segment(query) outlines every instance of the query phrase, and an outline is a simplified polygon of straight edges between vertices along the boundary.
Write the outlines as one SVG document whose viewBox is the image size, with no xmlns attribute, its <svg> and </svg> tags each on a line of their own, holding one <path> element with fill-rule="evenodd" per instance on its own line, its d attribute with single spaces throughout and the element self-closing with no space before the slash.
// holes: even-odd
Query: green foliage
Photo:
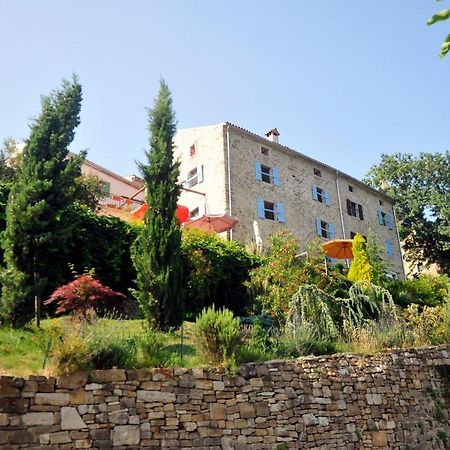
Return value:
<svg viewBox="0 0 450 450">
<path fill-rule="evenodd" d="M 186 276 L 186 319 L 194 318 L 206 307 L 211 306 L 213 301 L 217 308 L 227 307 L 237 315 L 242 315 L 249 306 L 250 298 L 245 284 L 249 279 L 249 271 L 258 264 L 259 257 L 246 252 L 245 248 L 235 241 L 225 241 L 214 234 L 192 229 L 183 231 L 182 240 L 182 250 Z"/>
<path fill-rule="evenodd" d="M 321 338 L 328 339 L 333 339 L 337 337 L 338 331 L 333 317 L 331 311 L 330 306 L 334 301 L 334 297 L 313 285 L 301 285 L 289 304 L 289 312 L 287 316 L 287 328 L 292 330 L 292 334 L 304 324 L 312 324 Z"/>
<path fill-rule="evenodd" d="M 391 293 L 396 303 L 404 307 L 416 302 L 419 306 L 437 306 L 442 305 L 449 301 L 450 297 L 450 281 L 449 277 L 445 275 L 439 276 L 433 276 L 424 274 L 416 278 L 404 280 L 391 280 L 386 286 Z"/>
<path fill-rule="evenodd" d="M 450 18 L 450 9 L 444 9 L 435 14 L 427 21 L 427 25 L 432 25 L 439 22 L 447 20 Z M 441 58 L 445 57 L 446 55 L 450 50 L 450 34 L 448 34 L 441 46 L 441 50 L 440 55 Z M 436 0 L 439 1 L 441 0 Z"/>
<path fill-rule="evenodd" d="M 396 212 L 398 220 L 400 238 L 403 243 L 403 248 L 406 253 L 406 259 L 414 265 L 425 263 L 436 263 L 442 273 L 448 273 L 450 269 L 450 241 L 448 237 L 450 233 L 450 154 L 447 150 L 445 153 L 420 153 L 418 157 L 408 154 L 382 155 L 380 164 L 373 166 L 368 173 L 365 181 L 375 188 L 383 186 L 386 193 L 396 199 Z"/>
<path fill-rule="evenodd" d="M 299 322 L 295 328 L 287 328 L 280 338 L 278 349 L 278 357 L 297 357 L 311 355 L 316 355 L 331 354 L 336 352 L 336 341 L 328 336 L 328 337 L 321 335 L 316 328 L 315 324 L 303 321 L 305 322 Z"/>
<path fill-rule="evenodd" d="M 378 236 L 372 231 L 374 230 L 369 230 L 367 238 L 367 253 L 368 261 L 372 269 L 371 274 L 371 283 L 379 285 L 384 285 L 388 280 L 386 273 L 389 268 L 388 262 L 382 258 L 383 250 L 378 241 Z"/>
<path fill-rule="evenodd" d="M 26 323 L 33 316 L 34 296 L 40 298 L 47 288 L 49 279 L 46 270 L 54 260 L 55 252 L 59 245 L 70 238 L 70 230 L 61 225 L 61 212 L 75 199 L 74 179 L 80 175 L 82 157 L 67 158 L 69 145 L 74 137 L 74 130 L 79 123 L 79 115 L 81 104 L 81 87 L 75 76 L 72 81 L 63 81 L 62 88 L 42 100 L 42 112 L 32 125 L 30 136 L 26 143 L 16 181 L 12 186 L 9 196 L 6 214 L 7 227 L 4 234 L 3 247 L 5 253 L 6 269 L 2 274 L 3 285 L 0 312 L 3 321 L 19 325 Z"/>
<path fill-rule="evenodd" d="M 113 289 L 126 293 L 131 286 L 136 275 L 131 259 L 130 251 L 132 244 L 135 240 L 138 233 L 138 226 L 123 221 L 115 217 L 99 215 L 86 206 L 76 204 L 66 210 L 62 218 L 66 226 L 71 226 L 73 231 L 71 240 L 59 246 L 57 265 L 60 272 L 52 277 L 53 281 L 52 285 L 53 289 L 57 286 L 63 284 L 72 279 L 72 274 L 69 268 L 69 262 L 73 267 L 76 273 L 82 273 L 88 268 L 93 269 L 99 280 Z"/>
<path fill-rule="evenodd" d="M 194 337 L 200 353 L 212 363 L 217 364 L 221 364 L 227 367 L 234 366 L 236 359 L 236 353 L 240 347 L 242 342 L 242 335 L 240 327 L 239 318 L 235 318 L 232 312 L 225 308 L 217 311 L 214 306 L 204 309 L 195 322 Z"/>
<path fill-rule="evenodd" d="M 367 244 L 364 238 L 358 232 L 353 239 L 352 249 L 353 251 L 353 257 L 348 274 L 348 279 L 353 282 L 364 281 L 371 282 L 373 275 L 373 270 L 371 265 L 369 259 L 367 248 Z"/>
<path fill-rule="evenodd" d="M 250 281 L 246 283 L 255 298 L 255 311 L 263 310 L 278 320 L 280 324 L 284 324 L 286 315 L 289 308 L 289 303 L 292 297 L 297 291 L 300 284 L 307 282 L 308 278 L 308 273 L 305 269 L 305 263 L 296 257 L 298 250 L 298 243 L 291 233 L 287 230 L 283 230 L 270 236 L 270 246 L 267 255 L 262 260 L 261 265 L 251 271 L 251 277 Z"/>
<path fill-rule="evenodd" d="M 146 152 L 147 164 L 140 163 L 139 167 L 146 184 L 146 200 L 148 207 L 144 220 L 144 224 L 132 250 L 132 258 L 137 274 L 135 295 L 149 324 L 163 330 L 178 326 L 183 322 L 184 308 L 183 270 L 181 252 L 181 232 L 176 217 L 176 204 L 181 190 L 178 184 L 179 163 L 173 160 L 173 141 L 176 129 L 176 124 L 171 95 L 165 82 L 161 81 L 159 93 L 149 114 L 150 150 Z"/>
</svg>

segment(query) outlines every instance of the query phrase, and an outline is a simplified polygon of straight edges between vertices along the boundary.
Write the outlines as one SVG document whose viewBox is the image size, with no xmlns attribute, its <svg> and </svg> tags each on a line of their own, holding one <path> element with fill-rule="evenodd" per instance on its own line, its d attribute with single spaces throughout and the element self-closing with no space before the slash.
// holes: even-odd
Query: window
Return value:
<svg viewBox="0 0 450 450">
<path fill-rule="evenodd" d="M 348 188 L 350 192 L 354 192 L 354 187 L 352 185 L 348 185 Z"/>
<path fill-rule="evenodd" d="M 389 239 L 385 241 L 385 245 L 386 253 L 388 257 L 393 257 L 394 255 L 394 248 L 393 241 Z"/>
<path fill-rule="evenodd" d="M 262 155 L 269 156 L 269 148 L 265 147 L 261 147 L 260 151 Z"/>
<path fill-rule="evenodd" d="M 190 151 L 189 149 L 190 154 L 190 158 L 191 157 L 195 156 L 196 152 L 196 148 L 195 144 L 194 144 L 190 146 Z"/>
<path fill-rule="evenodd" d="M 278 168 L 264 165 L 255 160 L 255 175 L 257 180 L 260 181 L 277 186 L 280 186 L 281 182 L 280 177 L 280 172 Z"/>
<path fill-rule="evenodd" d="M 383 201 L 381 200 L 379 200 L 379 205 L 382 206 L 383 206 Z"/>
<path fill-rule="evenodd" d="M 104 181 L 105 180 L 100 180 L 99 186 L 100 192 L 106 195 L 109 195 L 110 193 L 110 189 L 111 185 L 110 182 Z"/>
<path fill-rule="evenodd" d="M 276 203 L 264 200 L 263 198 L 257 198 L 257 209 L 258 217 L 279 222 L 281 223 L 285 222 L 285 218 L 284 207 L 283 203 Z"/>
<path fill-rule="evenodd" d="M 355 237 L 357 233 L 352 231 L 351 233 L 350 231 L 350 238 L 353 239 L 355 238 L 353 237 Z M 365 235 L 361 235 L 365 241 L 367 241 L 367 237 Z"/>
<path fill-rule="evenodd" d="M 350 216 L 357 217 L 361 220 L 364 220 L 363 209 L 362 205 L 356 203 L 348 199 L 347 200 L 347 211 Z"/>
<path fill-rule="evenodd" d="M 202 182 L 203 180 L 203 166 L 198 166 L 193 169 L 189 171 L 185 178 L 185 180 L 183 184 L 183 187 L 188 188 L 190 188 Z"/>
<path fill-rule="evenodd" d="M 267 166 L 263 165 L 261 165 L 261 175 L 262 181 L 267 183 L 271 184 L 271 168 Z"/>
<path fill-rule="evenodd" d="M 320 217 L 316 218 L 316 231 L 318 235 L 324 238 L 329 239 L 334 239 L 335 233 L 334 229 L 334 225 L 325 221 L 324 222 Z"/>
<path fill-rule="evenodd" d="M 199 208 L 197 207 L 195 208 L 189 212 L 189 218 L 191 219 L 196 217 L 199 216 Z"/>
<path fill-rule="evenodd" d="M 313 171 L 314 175 L 320 177 L 321 177 L 321 170 L 320 170 L 316 168 L 314 168 Z"/>
<path fill-rule="evenodd" d="M 312 199 L 321 203 L 325 203 L 327 205 L 325 206 L 330 206 L 330 194 L 326 191 L 319 187 L 314 185 L 313 184 L 311 188 L 312 190 Z"/>
<path fill-rule="evenodd" d="M 388 227 L 389 229 L 393 229 L 394 227 L 394 220 L 393 215 L 389 214 L 386 213 L 381 210 L 378 210 L 377 213 L 378 221 L 380 225 Z"/>
</svg>

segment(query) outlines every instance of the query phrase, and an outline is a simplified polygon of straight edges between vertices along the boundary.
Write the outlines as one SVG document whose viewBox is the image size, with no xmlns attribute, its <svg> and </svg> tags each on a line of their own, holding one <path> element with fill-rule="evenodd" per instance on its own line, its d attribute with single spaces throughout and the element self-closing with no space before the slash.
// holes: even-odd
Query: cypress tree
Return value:
<svg viewBox="0 0 450 450">
<path fill-rule="evenodd" d="M 176 205 L 181 189 L 178 183 L 179 163 L 173 159 L 173 140 L 176 129 L 176 123 L 171 94 L 166 83 L 161 79 L 159 92 L 152 108 L 148 110 L 150 141 L 150 149 L 146 152 L 147 164 L 139 163 L 139 167 L 146 184 L 146 200 L 148 208 L 140 234 L 133 245 L 132 256 L 137 274 L 136 282 L 137 288 L 134 293 L 150 326 L 163 330 L 181 325 L 183 317 L 183 268 L 181 256 L 181 231 L 176 218 Z"/>
<path fill-rule="evenodd" d="M 32 319 L 34 310 L 38 327 L 39 325 L 41 296 L 48 291 L 48 274 L 59 248 L 64 241 L 70 237 L 70 226 L 62 225 L 61 216 L 63 209 L 72 202 L 75 191 L 74 180 L 79 174 L 83 156 L 68 158 L 68 147 L 74 137 L 74 131 L 78 124 L 82 97 L 81 87 L 75 75 L 71 81 L 64 80 L 61 88 L 42 98 L 42 112 L 31 124 L 30 136 L 26 143 L 16 180 L 11 189 L 8 199 L 6 211 L 6 227 L 2 243 L 5 253 L 6 268 L 2 272 L 2 295 L 0 305 L 0 315 L 2 322 L 11 323 L 17 327 Z"/>
</svg>

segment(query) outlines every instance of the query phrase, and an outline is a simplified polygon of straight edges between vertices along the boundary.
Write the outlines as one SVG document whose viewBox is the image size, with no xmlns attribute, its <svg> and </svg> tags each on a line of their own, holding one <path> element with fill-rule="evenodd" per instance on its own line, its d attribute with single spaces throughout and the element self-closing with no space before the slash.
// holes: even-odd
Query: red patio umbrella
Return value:
<svg viewBox="0 0 450 450">
<path fill-rule="evenodd" d="M 198 218 L 184 223 L 184 227 L 191 228 L 195 228 L 210 232 L 214 232 L 219 233 L 231 230 L 238 223 L 238 219 L 227 214 L 206 214 Z"/>
<path fill-rule="evenodd" d="M 180 224 L 184 223 L 188 218 L 189 212 L 188 208 L 185 206 L 181 205 L 177 205 L 176 210 L 176 216 L 179 223 Z M 136 209 L 130 213 L 135 219 L 143 220 L 146 212 L 148 210 L 148 206 L 146 202 L 140 206 Z"/>
</svg>

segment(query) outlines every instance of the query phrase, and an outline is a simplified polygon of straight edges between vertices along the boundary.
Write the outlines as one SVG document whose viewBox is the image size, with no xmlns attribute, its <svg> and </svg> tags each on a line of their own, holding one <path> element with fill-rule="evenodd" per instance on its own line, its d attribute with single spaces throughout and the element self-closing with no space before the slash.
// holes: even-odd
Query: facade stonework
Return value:
<svg viewBox="0 0 450 450">
<path fill-rule="evenodd" d="M 395 221 L 392 199 L 357 180 L 333 168 L 270 140 L 258 136 L 232 124 L 226 123 L 213 126 L 180 130 L 175 139 L 175 157 L 180 160 L 181 181 L 186 181 L 187 174 L 195 168 L 202 171 L 201 181 L 189 188 L 205 194 L 205 196 L 183 190 L 179 203 L 186 205 L 192 212 L 203 202 L 206 206 L 206 213 L 228 213 L 238 218 L 239 222 L 231 234 L 231 238 L 247 244 L 255 239 L 253 222 L 257 220 L 263 244 L 267 246 L 269 235 L 284 227 L 289 228 L 299 240 L 303 252 L 307 243 L 318 236 L 322 225 L 327 239 L 351 238 L 356 231 L 366 236 L 371 229 L 378 237 L 380 246 L 385 250 L 385 258 L 389 264 L 389 269 L 400 278 L 404 277 L 403 265 Z M 261 214 L 261 206 L 268 206 L 274 210 Z M 190 149 L 195 146 L 194 156 Z"/>
<path fill-rule="evenodd" d="M 398 350 L 381 355 L 365 356 L 350 354 L 304 358 L 294 361 L 272 361 L 242 366 L 237 376 L 229 376 L 221 372 L 198 369 L 110 370 L 74 374 L 59 378 L 32 376 L 26 379 L 0 376 L 0 450 L 30 449 L 53 450 L 78 449 L 218 449 L 278 449 L 287 448 L 340 449 L 448 449 L 450 430 L 450 345 L 402 351 Z"/>
</svg>

